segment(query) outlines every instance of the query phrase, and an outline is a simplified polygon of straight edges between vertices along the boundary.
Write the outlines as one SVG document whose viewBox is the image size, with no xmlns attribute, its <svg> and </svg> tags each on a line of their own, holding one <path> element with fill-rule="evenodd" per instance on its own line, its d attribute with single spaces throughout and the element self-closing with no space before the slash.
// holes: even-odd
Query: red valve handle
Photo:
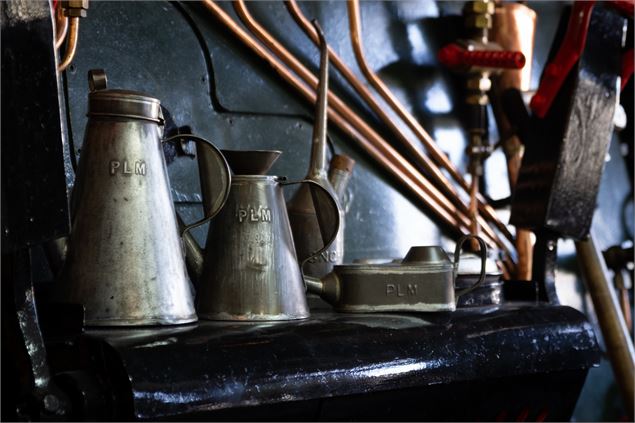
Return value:
<svg viewBox="0 0 635 423">
<path fill-rule="evenodd" d="M 439 61 L 448 67 L 453 68 L 472 66 L 490 68 L 513 69 L 521 69 L 525 64 L 525 57 L 522 52 L 510 51 L 484 50 L 467 50 L 456 44 L 449 44 L 442 48 L 438 53 L 438 57 Z"/>
</svg>

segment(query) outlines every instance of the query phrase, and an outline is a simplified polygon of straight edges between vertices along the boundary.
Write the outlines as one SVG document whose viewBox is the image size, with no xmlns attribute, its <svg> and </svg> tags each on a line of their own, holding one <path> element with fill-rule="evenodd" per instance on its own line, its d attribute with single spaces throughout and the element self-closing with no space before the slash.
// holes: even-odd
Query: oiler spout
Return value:
<svg viewBox="0 0 635 423">
<path fill-rule="evenodd" d="M 310 163 L 308 177 L 326 177 L 326 159 L 327 147 L 326 143 L 327 127 L 327 110 L 328 80 L 329 68 L 328 45 L 326 41 L 322 30 L 317 21 L 313 20 L 312 22 L 317 32 L 320 43 L 320 73 L 315 114 L 315 120 L 312 137 L 312 145 Z"/>
<path fill-rule="evenodd" d="M 308 292 L 320 296 L 323 300 L 332 305 L 336 305 L 340 298 L 341 289 L 340 288 L 340 279 L 333 271 L 320 279 L 315 277 L 303 275 Z"/>
<path fill-rule="evenodd" d="M 186 266 L 191 279 L 194 285 L 197 286 L 203 270 L 204 258 L 203 250 L 190 232 L 186 231 L 183 235 L 183 244 L 185 251 Z M 182 233 L 186 226 L 178 212 L 176 213 L 180 233 Z"/>
</svg>

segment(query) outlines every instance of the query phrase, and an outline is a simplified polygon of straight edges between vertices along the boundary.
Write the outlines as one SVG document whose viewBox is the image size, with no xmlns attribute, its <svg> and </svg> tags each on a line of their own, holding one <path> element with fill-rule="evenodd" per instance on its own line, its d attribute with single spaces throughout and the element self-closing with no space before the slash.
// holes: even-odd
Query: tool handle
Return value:
<svg viewBox="0 0 635 423">
<path fill-rule="evenodd" d="M 222 164 L 223 168 L 223 178 L 220 182 L 222 187 L 218 191 L 218 197 L 211 199 L 207 199 L 208 203 L 214 205 L 207 210 L 204 217 L 200 220 L 185 226 L 181 230 L 182 237 L 186 232 L 211 220 L 222 208 L 225 204 L 229 194 L 231 183 L 231 172 L 228 164 L 219 149 L 214 146 L 211 142 L 201 137 L 190 134 L 177 134 L 162 141 L 162 143 L 171 143 L 183 139 L 192 140 L 198 143 L 198 145 L 208 148 L 210 152 L 217 156 L 218 162 Z"/>
<path fill-rule="evenodd" d="M 457 242 L 454 255 L 454 279 L 455 281 L 458 271 L 458 266 L 460 259 L 460 255 L 463 244 L 470 239 L 476 240 L 479 244 L 479 252 L 481 260 L 481 269 L 478 281 L 470 287 L 457 291 L 455 295 L 457 303 L 460 297 L 476 289 L 485 280 L 486 274 L 487 246 L 483 239 L 475 235 L 465 235 Z"/>
</svg>

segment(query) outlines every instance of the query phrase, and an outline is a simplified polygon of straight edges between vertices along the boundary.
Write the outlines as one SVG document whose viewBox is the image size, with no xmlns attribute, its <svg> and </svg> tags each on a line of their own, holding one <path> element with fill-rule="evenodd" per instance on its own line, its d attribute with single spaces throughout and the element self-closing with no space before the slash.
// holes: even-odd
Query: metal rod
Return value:
<svg viewBox="0 0 635 423">
<path fill-rule="evenodd" d="M 329 88 L 329 59 L 326 40 L 317 20 L 313 20 L 313 24 L 320 38 L 320 75 L 318 89 L 318 95 L 316 103 L 315 120 L 312 136 L 312 145 L 310 161 L 309 176 L 327 177 L 326 149 L 327 135 L 327 123 L 328 117 L 326 112 L 328 105 L 327 101 Z"/>
<path fill-rule="evenodd" d="M 470 192 L 470 187 L 461 174 L 448 158 L 439 148 L 434 140 L 400 102 L 383 82 L 368 65 L 363 52 L 363 46 L 361 40 L 361 30 L 358 0 L 348 0 L 350 35 L 354 53 L 359 67 L 369 82 L 375 89 L 418 137 L 424 145 L 431 156 L 438 164 L 446 169 L 454 179 L 466 192 Z M 479 209 L 501 232 L 510 242 L 514 243 L 514 237 L 506 226 L 498 218 L 494 210 L 481 195 L 478 195 Z"/>
<path fill-rule="evenodd" d="M 64 58 L 58 66 L 58 72 L 64 71 L 71 63 L 75 55 L 78 41 L 79 21 L 79 17 L 70 17 L 69 28 L 69 32 L 67 45 Z"/>
<path fill-rule="evenodd" d="M 396 178 L 418 198 L 430 210 L 440 219 L 459 234 L 467 233 L 461 230 L 462 226 L 455 216 L 440 207 L 430 194 L 420 187 L 421 183 L 405 172 L 398 164 L 386 159 L 385 155 L 370 141 L 355 128 L 351 125 L 350 121 L 334 110 L 329 106 L 328 115 L 330 120 L 363 149 L 387 171 Z M 243 43 L 252 51 L 265 61 L 287 82 L 306 99 L 315 104 L 316 98 L 315 92 L 305 83 L 298 78 L 279 60 L 254 39 L 236 22 L 216 4 L 211 0 L 204 0 L 204 4 L 211 13 L 222 23 Z"/>
<path fill-rule="evenodd" d="M 394 122 L 367 87 L 357 78 L 353 72 L 343 61 L 333 49 L 329 48 L 330 59 L 338 70 L 378 116 L 391 130 L 404 146 L 408 148 L 408 152 L 415 158 L 417 164 L 421 166 L 441 187 L 448 195 L 451 201 L 467 215 L 468 209 L 458 195 L 452 184 L 439 169 L 426 155 L 422 153 L 408 137 Z M 317 45 L 319 41 L 316 33 L 312 27 L 309 21 L 303 14 L 295 0 L 286 0 L 285 4 L 291 15 L 311 40 Z M 481 225 L 487 225 L 482 219 L 478 219 Z"/>
<path fill-rule="evenodd" d="M 463 210 L 458 209 L 433 185 L 415 168 L 375 131 L 343 102 L 337 95 L 329 91 L 329 110 L 332 103 L 334 110 L 340 113 L 356 127 L 369 141 L 373 143 L 386 155 L 416 180 L 420 187 L 433 197 L 436 202 L 447 211 L 458 218 L 462 227 L 469 229 L 469 220 Z M 317 78 L 305 67 L 251 16 L 243 1 L 234 1 L 234 8 L 243 22 L 253 33 L 287 65 L 315 90 L 318 84 Z M 488 238 L 505 250 L 507 254 L 511 255 L 508 249 L 491 229 L 487 227 Z"/>
<path fill-rule="evenodd" d="M 615 378 L 622 395 L 626 409 L 632 420 L 634 407 L 635 361 L 635 353 L 618 301 L 616 294 L 607 277 L 607 269 L 601 253 L 595 244 L 594 240 L 591 235 L 588 240 L 576 242 L 578 262 L 582 269 L 582 275 L 593 302 Z"/>
</svg>

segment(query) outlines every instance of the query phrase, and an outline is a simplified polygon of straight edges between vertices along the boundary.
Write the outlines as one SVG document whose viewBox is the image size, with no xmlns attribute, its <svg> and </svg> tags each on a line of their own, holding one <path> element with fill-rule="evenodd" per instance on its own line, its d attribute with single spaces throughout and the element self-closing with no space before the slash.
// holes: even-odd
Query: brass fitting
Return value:
<svg viewBox="0 0 635 423">
<path fill-rule="evenodd" d="M 466 17 L 465 23 L 468 28 L 483 29 L 490 29 L 492 26 L 492 16 L 488 14 L 477 14 L 471 15 Z"/>
<path fill-rule="evenodd" d="M 480 91 L 485 92 L 490 90 L 492 85 L 491 80 L 488 75 L 484 74 L 477 74 L 472 76 L 467 79 L 467 83 L 466 85 L 468 89 L 476 91 Z"/>
<path fill-rule="evenodd" d="M 482 93 L 474 93 L 476 94 L 468 95 L 466 98 L 466 102 L 467 104 L 480 105 L 487 105 L 488 103 L 488 97 L 486 94 Z"/>
<path fill-rule="evenodd" d="M 82 18 L 87 16 L 87 11 L 89 7 L 89 0 L 62 0 L 62 6 L 64 10 L 64 15 L 70 17 L 82 17 Z"/>
<path fill-rule="evenodd" d="M 482 14 L 490 14 L 488 15 L 494 14 L 495 10 L 495 4 L 493 1 L 483 0 L 479 0 L 475 1 L 471 1 L 465 4 L 465 13 Z"/>
</svg>

